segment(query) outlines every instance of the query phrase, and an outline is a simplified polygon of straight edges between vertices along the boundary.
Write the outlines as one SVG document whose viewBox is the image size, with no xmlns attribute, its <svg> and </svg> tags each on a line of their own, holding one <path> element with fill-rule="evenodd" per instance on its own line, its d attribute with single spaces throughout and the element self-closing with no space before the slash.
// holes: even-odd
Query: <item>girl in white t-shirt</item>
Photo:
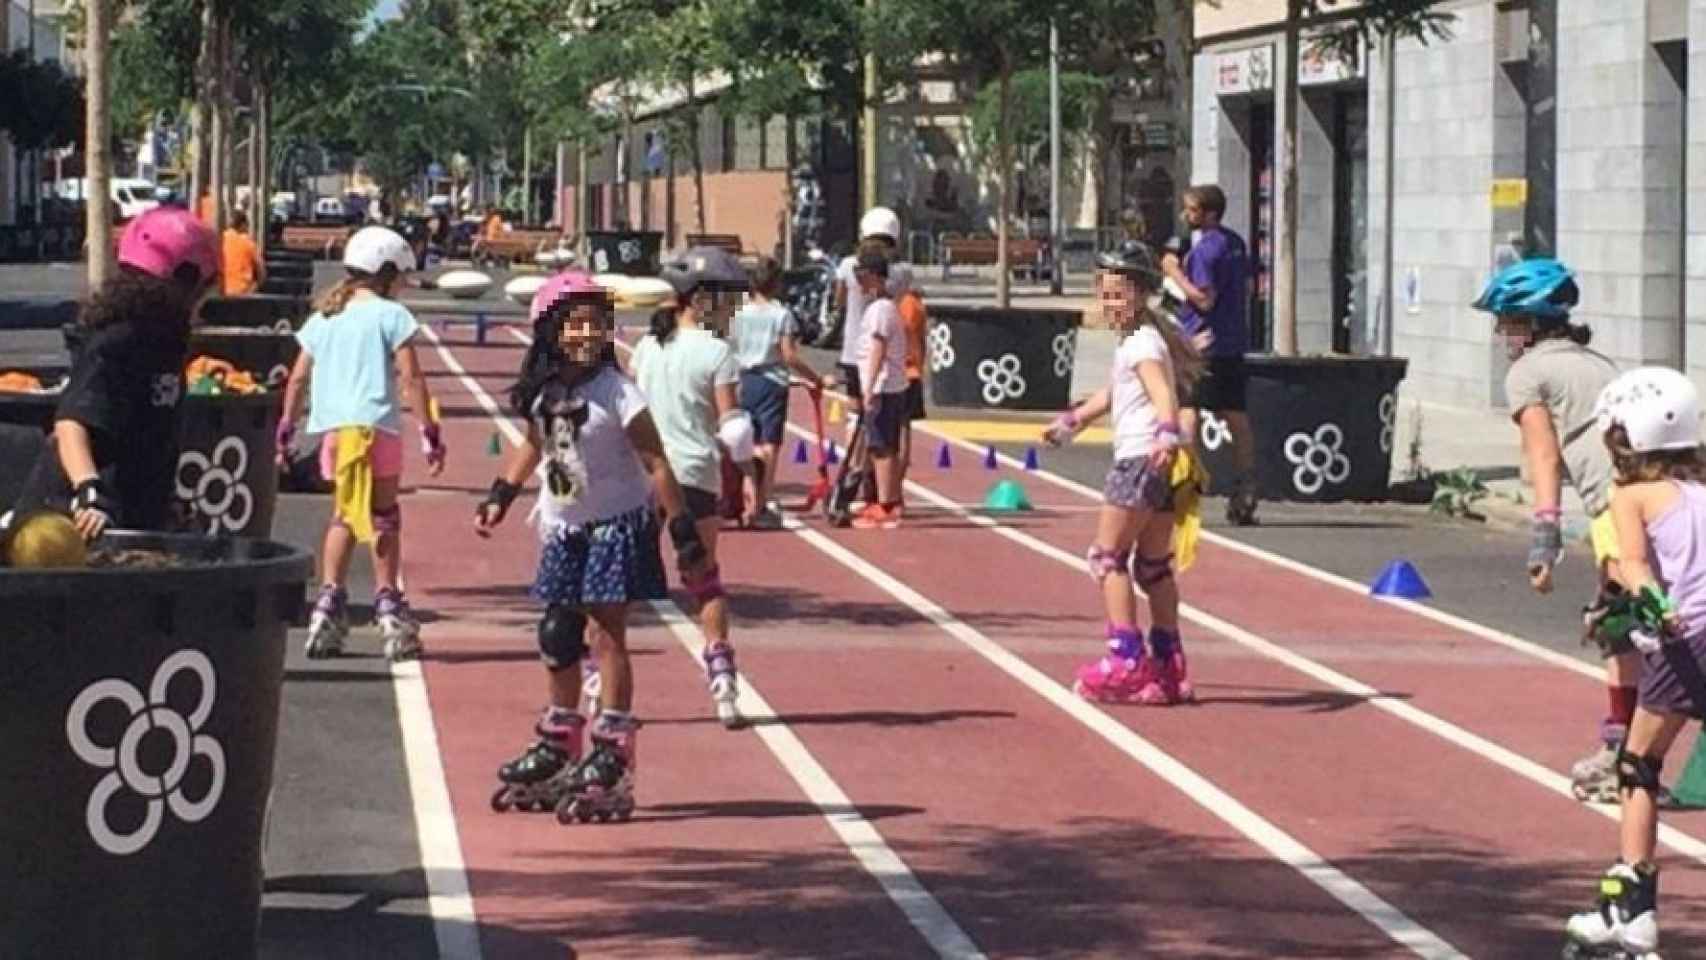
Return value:
<svg viewBox="0 0 1706 960">
<path fill-rule="evenodd" d="M 708 559 L 642 394 L 615 364 L 610 296 L 584 273 L 566 272 L 549 279 L 531 303 L 534 338 L 510 398 L 513 408 L 527 418 L 528 434 L 476 512 L 476 531 L 484 537 L 501 522 L 529 476 L 538 471 L 541 490 L 533 515 L 544 543 L 532 596 L 547 606 L 536 633 L 549 678 L 550 701 L 536 726 L 538 740 L 497 772 L 502 784 L 491 800 L 495 809 L 556 807 L 560 818 L 627 818 L 633 808 L 636 722 L 632 716 L 633 677 L 625 640 L 629 604 L 668 596 L 659 543 L 657 502 L 662 502 L 684 581 L 703 575 Z M 592 751 L 581 758 L 581 660 L 589 653 L 588 626 L 598 628 L 599 708 L 591 731 Z"/>
<path fill-rule="evenodd" d="M 1179 391 L 1198 377 L 1203 361 L 1171 319 L 1148 308 L 1148 300 L 1161 281 L 1153 256 L 1144 245 L 1128 241 L 1118 252 L 1101 257 L 1098 290 L 1104 317 L 1125 337 L 1116 352 L 1110 386 L 1058 417 L 1044 432 L 1044 442 L 1058 446 L 1105 413 L 1111 413 L 1114 435 L 1114 463 L 1107 476 L 1095 542 L 1087 552 L 1088 569 L 1102 591 L 1107 617 L 1107 654 L 1077 670 L 1075 692 L 1098 701 L 1167 705 L 1193 699 L 1178 627 L 1178 589 L 1173 577 L 1174 488 L 1172 479 L 1174 460 L 1183 442 L 1177 420 Z M 1133 579 L 1148 598 L 1152 622 L 1147 645 L 1138 624 Z"/>
</svg>

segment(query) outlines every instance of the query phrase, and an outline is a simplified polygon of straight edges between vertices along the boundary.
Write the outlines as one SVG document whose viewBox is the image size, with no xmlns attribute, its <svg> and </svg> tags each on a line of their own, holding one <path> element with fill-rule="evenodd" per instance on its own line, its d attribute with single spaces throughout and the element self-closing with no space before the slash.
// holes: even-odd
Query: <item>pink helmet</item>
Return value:
<svg viewBox="0 0 1706 960">
<path fill-rule="evenodd" d="M 551 276 L 538 290 L 531 301 L 529 315 L 532 322 L 537 324 L 548 315 L 553 307 L 560 302 L 578 300 L 591 300 L 607 307 L 611 304 L 609 290 L 595 282 L 590 274 L 579 270 L 567 270 Z"/>
<path fill-rule="evenodd" d="M 213 231 L 187 210 L 169 207 L 159 207 L 145 212 L 131 221 L 120 240 L 118 262 L 161 279 L 171 279 L 179 266 L 188 264 L 196 268 L 199 281 L 205 283 L 218 275 L 220 264 L 219 243 Z"/>
</svg>

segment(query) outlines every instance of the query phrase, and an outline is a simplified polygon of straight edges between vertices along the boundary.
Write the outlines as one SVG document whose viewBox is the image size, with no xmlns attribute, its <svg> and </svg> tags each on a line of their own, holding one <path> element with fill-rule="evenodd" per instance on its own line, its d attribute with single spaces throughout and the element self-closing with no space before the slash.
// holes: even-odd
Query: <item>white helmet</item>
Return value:
<svg viewBox="0 0 1706 960">
<path fill-rule="evenodd" d="M 413 272 L 417 265 L 415 252 L 406 240 L 394 230 L 381 226 L 367 226 L 357 231 L 347 240 L 342 263 L 347 267 L 371 274 L 378 273 L 385 264 L 390 263 L 401 273 Z"/>
<path fill-rule="evenodd" d="M 1700 445 L 1699 424 L 1700 413 L 1697 389 L 1688 377 L 1675 369 L 1650 365 L 1623 373 L 1604 388 L 1597 402 L 1596 411 L 1599 428 L 1603 431 L 1620 424 L 1626 431 L 1632 448 L 1639 453 L 1666 450 L 1688 450 Z"/>
<path fill-rule="evenodd" d="M 861 218 L 859 231 L 860 239 L 883 235 L 898 245 L 900 238 L 901 227 L 899 218 L 892 209 L 879 206 L 871 209 Z"/>
</svg>

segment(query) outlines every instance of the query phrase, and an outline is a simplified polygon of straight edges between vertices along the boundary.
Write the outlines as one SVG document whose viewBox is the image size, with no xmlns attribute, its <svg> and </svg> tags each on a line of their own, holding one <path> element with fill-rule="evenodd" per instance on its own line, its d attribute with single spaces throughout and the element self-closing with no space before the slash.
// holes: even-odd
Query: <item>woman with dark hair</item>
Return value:
<svg viewBox="0 0 1706 960">
<path fill-rule="evenodd" d="M 790 372 L 802 378 L 811 390 L 820 391 L 826 383 L 798 351 L 797 321 L 792 311 L 778 299 L 781 285 L 781 269 L 773 258 L 763 257 L 751 272 L 752 289 L 748 303 L 734 314 L 730 327 L 730 342 L 740 369 L 739 402 L 754 424 L 755 450 L 760 466 L 746 482 L 748 506 L 743 516 L 744 523 L 759 529 L 780 529 L 782 522 L 780 511 L 771 499 L 787 417 Z"/>
<path fill-rule="evenodd" d="M 118 271 L 86 303 L 81 318 L 84 339 L 56 413 L 52 432 L 16 504 L 15 516 L 43 508 L 69 510 L 83 538 L 92 540 L 109 526 L 166 531 L 179 526 L 174 490 L 178 458 L 177 417 L 192 320 L 218 279 L 220 252 L 216 235 L 186 210 L 161 207 L 138 216 L 125 230 L 118 252 Z"/>
</svg>

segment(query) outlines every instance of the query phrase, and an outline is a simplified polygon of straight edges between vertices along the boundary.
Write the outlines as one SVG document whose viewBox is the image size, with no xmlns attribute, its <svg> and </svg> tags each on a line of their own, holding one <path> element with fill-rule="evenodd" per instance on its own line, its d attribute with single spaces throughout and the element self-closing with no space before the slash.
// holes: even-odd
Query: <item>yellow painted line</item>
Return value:
<svg viewBox="0 0 1706 960">
<path fill-rule="evenodd" d="M 930 418 L 927 422 L 931 431 L 947 435 L 963 441 L 993 443 L 1039 443 L 1045 423 L 1040 422 L 971 420 L 945 420 Z M 1103 426 L 1091 426 L 1078 435 L 1073 443 L 1108 445 L 1111 441 L 1111 430 Z"/>
</svg>

